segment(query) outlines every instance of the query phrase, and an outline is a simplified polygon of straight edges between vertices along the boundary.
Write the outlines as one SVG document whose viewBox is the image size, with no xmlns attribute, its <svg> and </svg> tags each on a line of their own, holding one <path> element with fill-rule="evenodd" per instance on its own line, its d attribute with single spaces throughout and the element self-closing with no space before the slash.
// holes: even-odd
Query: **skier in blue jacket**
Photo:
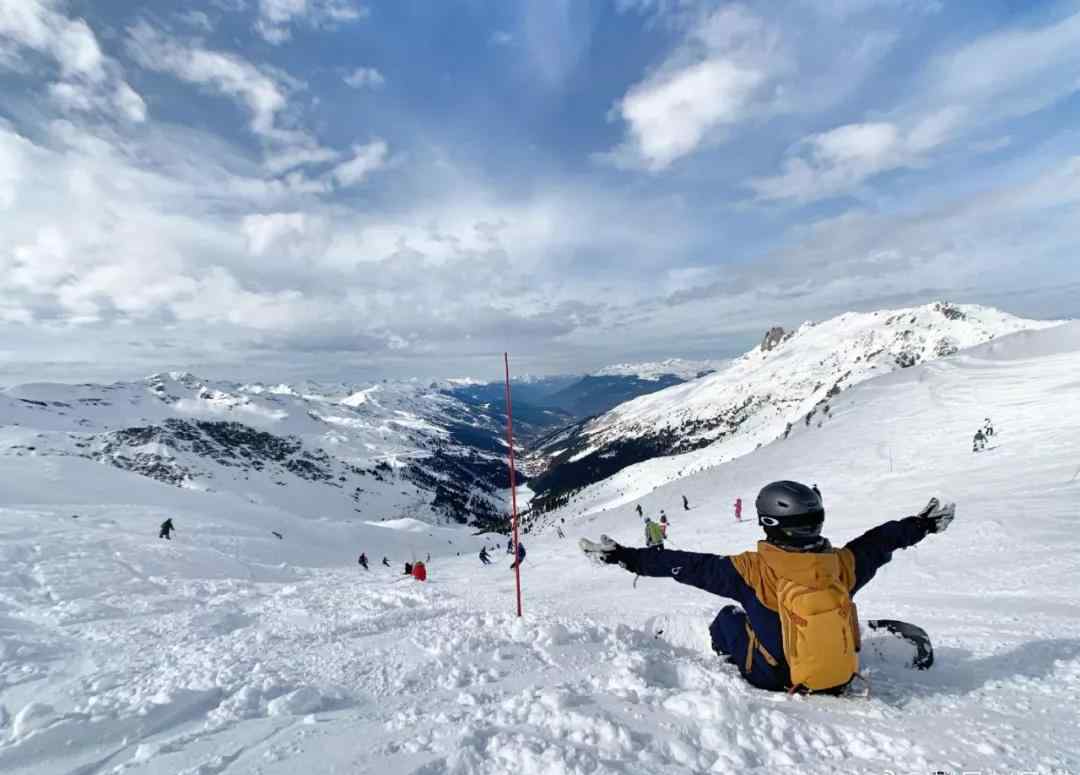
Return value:
<svg viewBox="0 0 1080 775">
<path fill-rule="evenodd" d="M 621 546 L 604 535 L 599 543 L 583 540 L 580 545 L 587 555 L 605 564 L 616 564 L 640 576 L 666 577 L 739 602 L 742 608 L 732 605 L 722 608 L 709 627 L 713 650 L 738 666 L 742 675 L 754 686 L 768 690 L 793 690 L 792 681 L 785 654 L 777 590 L 787 579 L 811 588 L 826 588 L 830 583 L 853 597 L 892 557 L 893 551 L 915 545 L 931 533 L 943 532 L 954 518 L 955 504 L 941 505 L 934 497 L 918 515 L 884 523 L 835 550 L 821 532 L 825 514 L 819 494 L 797 482 L 779 481 L 763 487 L 756 501 L 758 520 L 766 535 L 756 551 L 730 556 L 669 550 L 640 549 Z"/>
</svg>

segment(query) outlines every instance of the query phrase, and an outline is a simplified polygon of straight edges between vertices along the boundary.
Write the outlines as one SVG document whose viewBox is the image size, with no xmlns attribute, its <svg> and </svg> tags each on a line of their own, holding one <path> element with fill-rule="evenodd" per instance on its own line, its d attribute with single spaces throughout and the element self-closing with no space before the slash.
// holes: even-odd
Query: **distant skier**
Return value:
<svg viewBox="0 0 1080 775">
<path fill-rule="evenodd" d="M 362 566 L 365 570 L 369 570 L 368 561 L 365 553 L 361 553 L 358 559 L 358 564 Z"/>
<path fill-rule="evenodd" d="M 430 553 L 427 553 L 426 558 L 426 563 L 428 563 L 429 564 L 431 560 L 431 556 Z"/>
<path fill-rule="evenodd" d="M 418 561 L 412 566 L 411 573 L 412 577 L 417 581 L 423 582 L 427 580 L 426 566 L 423 561 Z"/>
<path fill-rule="evenodd" d="M 511 564 L 510 569 L 513 570 L 517 568 L 524 560 L 526 555 L 524 544 L 520 543 L 518 545 L 516 561 Z"/>
<path fill-rule="evenodd" d="M 483 565 L 487 565 L 491 564 L 491 560 L 487 550 L 486 546 L 481 549 L 479 554 L 479 558 Z"/>
<path fill-rule="evenodd" d="M 812 490 L 818 497 L 820 499 L 822 498 L 820 490 L 817 484 L 815 482 L 811 487 Z"/>
<path fill-rule="evenodd" d="M 660 528 L 663 540 L 665 541 L 668 539 L 668 535 L 669 523 L 666 515 L 661 515 L 660 520 Z"/>
<path fill-rule="evenodd" d="M 557 536 L 561 539 L 565 538 L 565 534 L 561 526 L 557 526 Z"/>
<path fill-rule="evenodd" d="M 403 575 L 412 575 L 413 571 L 413 563 L 405 562 L 404 565 L 404 571 Z"/>
<path fill-rule="evenodd" d="M 655 522 L 650 518 L 646 518 L 645 529 L 645 534 L 646 546 L 651 549 L 663 550 L 664 530 L 660 522 Z M 661 518 L 666 520 L 666 516 Z"/>
<path fill-rule="evenodd" d="M 640 519 L 643 517 L 643 510 L 642 506 L 640 504 L 636 505 L 636 510 Z"/>
<path fill-rule="evenodd" d="M 734 503 L 734 512 L 736 520 L 742 522 L 742 500 L 739 496 Z"/>
<path fill-rule="evenodd" d="M 741 602 L 742 608 L 730 604 L 722 608 L 709 627 L 713 651 L 734 663 L 747 681 L 760 689 L 842 694 L 858 671 L 858 618 L 852 598 L 891 559 L 894 551 L 916 545 L 929 534 L 944 532 L 955 516 L 955 504 L 941 504 L 935 497 L 916 515 L 884 523 L 836 550 L 821 534 L 825 513 L 821 500 L 809 487 L 792 481 L 778 481 L 761 489 L 755 506 L 767 539 L 758 543 L 758 550 L 727 556 L 671 550 L 661 552 L 624 547 L 603 535 L 599 543 L 582 540 L 582 550 L 590 557 L 643 576 L 666 577 Z"/>
<path fill-rule="evenodd" d="M 175 529 L 171 518 L 167 518 L 160 526 L 159 539 L 163 538 L 171 541 L 171 534 Z"/>
<path fill-rule="evenodd" d="M 684 510 L 689 510 L 690 508 L 688 502 L 687 496 L 683 495 L 682 496 L 683 506 Z"/>
<path fill-rule="evenodd" d="M 989 417 L 984 420 L 983 432 L 987 439 L 994 436 L 995 431 L 993 426 Z"/>
<path fill-rule="evenodd" d="M 382 559 L 382 564 L 387 567 L 391 567 L 387 557 L 385 555 Z"/>
<path fill-rule="evenodd" d="M 984 450 L 987 442 L 987 438 L 982 429 L 979 429 L 975 434 L 973 440 L 973 449 L 972 451 L 976 453 Z"/>
<path fill-rule="evenodd" d="M 514 543 L 512 535 L 508 540 L 506 551 L 507 554 L 514 554 Z"/>
</svg>

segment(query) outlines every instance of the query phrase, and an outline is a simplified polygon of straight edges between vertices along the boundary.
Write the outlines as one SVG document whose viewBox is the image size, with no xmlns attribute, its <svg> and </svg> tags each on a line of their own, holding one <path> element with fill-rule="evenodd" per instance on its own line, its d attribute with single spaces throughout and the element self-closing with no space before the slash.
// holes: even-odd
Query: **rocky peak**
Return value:
<svg viewBox="0 0 1080 775">
<path fill-rule="evenodd" d="M 771 351 L 792 335 L 788 332 L 786 332 L 784 328 L 780 326 L 774 326 L 767 331 L 761 344 L 760 349 L 765 352 Z"/>
</svg>

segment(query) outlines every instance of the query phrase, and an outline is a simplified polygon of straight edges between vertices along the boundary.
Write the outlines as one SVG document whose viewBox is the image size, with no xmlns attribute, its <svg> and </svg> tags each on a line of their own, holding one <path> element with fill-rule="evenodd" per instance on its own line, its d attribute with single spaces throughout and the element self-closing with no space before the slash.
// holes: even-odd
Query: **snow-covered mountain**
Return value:
<svg viewBox="0 0 1080 775">
<path fill-rule="evenodd" d="M 689 360 L 673 358 L 655 362 L 625 363 L 614 364 L 592 373 L 591 376 L 601 377 L 616 376 L 629 376 L 648 381 L 654 381 L 666 376 L 672 376 L 684 381 L 695 379 L 722 368 L 727 361 L 719 360 Z"/>
<path fill-rule="evenodd" d="M 489 522 L 501 519 L 506 478 L 502 410 L 468 404 L 436 388 L 414 384 L 379 383 L 359 389 L 208 382 L 186 373 L 157 374 L 142 381 L 104 385 L 25 384 L 0 391 L 0 456 L 82 457 L 184 488 L 232 492 L 252 503 L 268 504 L 308 517 L 332 515 L 384 519 L 408 516 L 430 521 Z M 527 420 L 518 429 L 527 436 L 531 426 Z"/>
<path fill-rule="evenodd" d="M 1080 618 L 1078 614 L 1080 453 L 1080 322 L 1050 330 L 1024 331 L 958 354 L 863 382 L 833 398 L 828 422 L 794 425 L 789 438 L 667 485 L 661 458 L 633 467 L 580 493 L 553 517 L 565 519 L 566 538 L 532 532 L 523 569 L 524 618 L 514 616 L 514 577 L 505 554 L 483 567 L 476 556 L 484 537 L 402 520 L 376 525 L 305 519 L 228 494 L 179 488 L 79 457 L 0 456 L 0 771 L 8 775 L 213 773 L 279 775 L 332 772 L 436 775 L 764 773 L 1004 772 L 1079 773 Z M 749 505 L 762 484 L 780 477 L 819 483 L 825 496 L 825 532 L 838 546 L 885 521 L 916 512 L 932 494 L 958 503 L 951 529 L 895 555 L 856 598 L 862 618 L 897 617 L 924 626 L 936 644 L 937 663 L 924 673 L 876 656 L 875 638 L 866 637 L 860 668 L 873 687 L 868 698 L 803 697 L 757 691 L 708 647 L 708 624 L 728 599 L 663 578 L 634 578 L 617 567 L 596 567 L 582 557 L 573 539 L 607 534 L 626 545 L 641 545 L 641 525 L 627 488 L 641 486 L 646 513 L 668 510 L 673 548 L 727 555 L 752 549 L 761 532 L 754 521 L 734 522 L 731 503 L 739 496 Z M 990 449 L 972 455 L 970 434 L 989 414 L 999 431 Z M 402 579 L 401 562 L 431 552 L 427 584 Z M 178 517 L 173 541 L 157 540 L 156 525 L 166 514 Z M 655 616 L 676 624 L 656 638 Z M 367 572 L 356 565 L 360 550 L 373 562 Z"/>
<path fill-rule="evenodd" d="M 735 458 L 787 434 L 794 423 L 814 424 L 830 414 L 830 400 L 845 389 L 869 378 L 947 356 L 1006 334 L 1051 326 L 1052 322 L 1025 320 L 988 307 L 939 303 L 914 308 L 845 314 L 821 323 L 804 323 L 796 332 L 775 328 L 766 333 L 761 345 L 712 374 L 629 401 L 600 416 L 560 431 L 541 441 L 529 459 L 533 471 L 543 471 L 531 485 L 540 495 L 536 505 L 542 509 L 564 497 L 565 493 L 611 476 L 629 465 L 660 456 L 669 456 L 709 448 L 709 465 Z"/>
</svg>

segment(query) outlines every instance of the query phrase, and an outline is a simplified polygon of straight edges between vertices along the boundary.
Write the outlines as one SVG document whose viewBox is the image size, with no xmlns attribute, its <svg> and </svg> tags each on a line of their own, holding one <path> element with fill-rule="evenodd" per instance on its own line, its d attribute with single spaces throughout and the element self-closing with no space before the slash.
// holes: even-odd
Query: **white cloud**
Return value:
<svg viewBox="0 0 1080 775">
<path fill-rule="evenodd" d="M 315 145 L 298 145 L 270 155 L 264 163 L 264 167 L 272 174 L 278 175 L 302 166 L 315 165 L 320 165 L 335 161 L 340 157 L 340 153 L 334 150 Z"/>
<path fill-rule="evenodd" d="M 851 192 L 875 176 L 896 169 L 924 166 L 951 144 L 1001 121 L 1039 111 L 1080 90 L 1080 12 L 1051 25 L 991 34 L 932 60 L 919 78 L 920 90 L 907 102 L 894 110 L 889 121 L 847 125 L 805 138 L 784 163 L 782 174 L 750 180 L 749 185 L 761 199 L 811 201 Z M 963 149 L 979 153 L 987 150 L 977 142 Z"/>
<path fill-rule="evenodd" d="M 660 171 L 713 140 L 719 131 L 749 119 L 760 106 L 757 101 L 763 88 L 787 65 L 783 55 L 777 51 L 775 34 L 758 18 L 741 6 L 731 4 L 707 16 L 695 25 L 682 45 L 649 77 L 632 87 L 612 111 L 627 124 L 628 137 L 623 144 L 604 158 L 621 166 L 643 166 L 651 171 Z"/>
<path fill-rule="evenodd" d="M 980 122 L 1024 115 L 1040 110 L 1080 90 L 1080 11 L 1056 23 L 990 34 L 956 50 L 938 56 L 931 62 L 924 75 L 925 88 L 921 100 L 932 105 L 967 105 L 978 111 Z"/>
<path fill-rule="evenodd" d="M 761 199 L 772 200 L 790 199 L 805 202 L 850 192 L 874 176 L 892 170 L 920 165 L 926 154 L 936 149 L 949 139 L 961 116 L 957 111 L 945 111 L 929 116 L 907 129 L 888 122 L 877 122 L 845 125 L 804 139 L 784 163 L 784 171 L 778 176 L 753 179 L 748 183 Z"/>
<path fill-rule="evenodd" d="M 242 222 L 242 229 L 246 236 L 250 252 L 256 256 L 288 256 L 299 258 L 319 255 L 325 250 L 327 241 L 327 223 L 302 211 L 247 215 Z"/>
<path fill-rule="evenodd" d="M 385 84 L 385 78 L 378 69 L 370 67 L 363 67 L 355 69 L 344 78 L 346 84 L 353 88 L 379 88 Z"/>
<path fill-rule="evenodd" d="M 145 102 L 140 95 L 125 82 L 121 82 L 117 87 L 112 98 L 116 106 L 131 122 L 140 123 L 146 120 L 147 110 Z"/>
<path fill-rule="evenodd" d="M 694 151 L 712 130 L 724 125 L 736 123 L 745 117 L 752 95 L 764 78 L 763 74 L 754 70 L 741 68 L 730 60 L 712 59 L 690 66 L 672 74 L 638 86 L 624 97 L 620 107 L 621 116 L 630 124 L 635 150 L 645 161 L 651 171 L 663 170 L 676 160 Z"/>
<path fill-rule="evenodd" d="M 353 146 L 353 157 L 334 168 L 331 174 L 339 185 L 345 188 L 361 184 L 372 173 L 386 165 L 389 149 L 387 143 L 380 139 L 375 139 L 371 143 Z"/>
<path fill-rule="evenodd" d="M 496 30 L 491 34 L 490 41 L 491 44 L 497 46 L 511 46 L 514 42 L 514 37 L 508 32 L 504 30 Z"/>
<path fill-rule="evenodd" d="M 77 81 L 68 81 L 51 84 L 49 88 L 50 98 L 66 113 L 81 112 L 86 113 L 98 111 L 110 114 L 117 114 L 122 118 L 133 123 L 140 123 L 146 120 L 147 110 L 144 100 L 129 84 L 121 80 L 109 91 L 96 86 Z"/>
<path fill-rule="evenodd" d="M 65 111 L 81 111 L 85 112 L 93 110 L 96 104 L 94 92 L 85 86 L 75 83 L 60 82 L 51 84 L 49 88 L 49 96 Z"/>
<path fill-rule="evenodd" d="M 0 45 L 5 43 L 18 49 L 31 49 L 55 61 L 63 80 L 50 84 L 48 88 L 49 97 L 65 112 L 98 112 L 137 123 L 146 120 L 146 107 L 142 98 L 123 78 L 120 66 L 104 54 L 94 32 L 83 19 L 72 19 L 60 12 L 64 5 L 52 0 L 0 0 Z M 6 60 L 0 55 L 0 65 Z"/>
<path fill-rule="evenodd" d="M 251 113 L 251 127 L 253 132 L 270 138 L 291 139 L 293 134 L 279 126 L 279 116 L 287 106 L 287 88 L 282 82 L 235 54 L 211 50 L 193 43 L 187 44 L 161 33 L 144 22 L 140 22 L 129 30 L 128 49 L 132 57 L 147 69 L 170 73 L 181 80 L 206 87 L 243 103 Z"/>
<path fill-rule="evenodd" d="M 93 32 L 84 20 L 70 18 L 59 12 L 61 4 L 53 0 L 0 0 L 0 38 L 7 38 L 19 45 L 47 55 L 56 60 L 65 76 L 79 76 L 98 83 L 105 78 L 105 58 Z"/>
<path fill-rule="evenodd" d="M 355 21 L 365 17 L 368 13 L 365 8 L 347 0 L 259 0 L 259 15 L 255 25 L 256 31 L 269 43 L 277 45 L 289 40 L 292 34 L 291 29 L 293 25 L 302 22 L 313 29 L 325 29 L 332 28 L 339 24 Z"/>
</svg>

